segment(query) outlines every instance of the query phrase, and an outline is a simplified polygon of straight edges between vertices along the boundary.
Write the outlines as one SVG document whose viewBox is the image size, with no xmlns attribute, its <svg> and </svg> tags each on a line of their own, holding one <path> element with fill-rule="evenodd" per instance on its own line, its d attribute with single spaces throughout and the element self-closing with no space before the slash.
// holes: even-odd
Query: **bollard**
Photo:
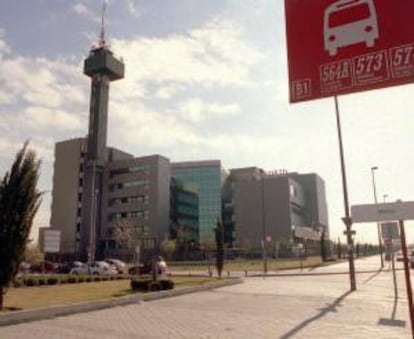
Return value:
<svg viewBox="0 0 414 339">
<path fill-rule="evenodd" d="M 247 269 L 246 271 L 245 269 L 245 275 L 247 278 L 248 273 Z"/>
</svg>

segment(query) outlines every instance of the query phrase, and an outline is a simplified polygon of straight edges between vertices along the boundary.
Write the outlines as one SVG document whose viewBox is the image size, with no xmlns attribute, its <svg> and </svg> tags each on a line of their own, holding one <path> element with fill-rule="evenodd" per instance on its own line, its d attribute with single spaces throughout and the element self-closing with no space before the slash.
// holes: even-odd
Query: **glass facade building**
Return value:
<svg viewBox="0 0 414 339">
<path fill-rule="evenodd" d="M 186 186 L 180 181 L 172 177 L 171 182 L 171 190 L 170 197 L 171 201 L 170 214 L 170 236 L 175 239 L 189 243 L 198 243 L 199 239 L 199 229 L 198 225 L 199 217 L 199 212 L 198 193 L 194 186 L 195 185 Z"/>
<path fill-rule="evenodd" d="M 199 227 L 199 243 L 202 245 L 208 243 L 214 243 L 215 239 L 214 230 L 216 226 L 217 220 L 221 220 L 221 162 L 218 160 L 213 160 L 209 161 L 187 162 L 171 163 L 171 176 L 187 185 L 197 186 L 199 211 L 199 219 L 198 223 Z"/>
</svg>

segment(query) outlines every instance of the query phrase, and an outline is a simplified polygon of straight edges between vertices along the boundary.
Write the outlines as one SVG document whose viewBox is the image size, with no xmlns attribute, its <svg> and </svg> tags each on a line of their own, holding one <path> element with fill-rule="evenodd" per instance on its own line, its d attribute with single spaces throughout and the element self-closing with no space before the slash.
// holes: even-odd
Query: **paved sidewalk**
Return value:
<svg viewBox="0 0 414 339">
<path fill-rule="evenodd" d="M 357 274 L 357 291 L 349 294 L 349 276 L 339 274 L 306 276 L 260 277 L 246 278 L 244 284 L 172 298 L 142 303 L 36 322 L 0 328 L 0 339 L 16 339 L 29 337 L 30 339 L 79 338 L 190 338 L 210 339 L 255 338 L 353 338 L 398 339 L 411 338 L 411 333 L 403 272 L 397 271 L 398 293 L 398 300 L 395 296 L 391 271 L 377 271 L 379 264 L 379 258 L 370 258 L 356 261 L 357 270 L 372 272 Z M 334 272 L 346 271 L 347 264 L 343 263 L 330 268 Z M 320 268 L 320 272 L 326 272 L 326 267 Z"/>
</svg>

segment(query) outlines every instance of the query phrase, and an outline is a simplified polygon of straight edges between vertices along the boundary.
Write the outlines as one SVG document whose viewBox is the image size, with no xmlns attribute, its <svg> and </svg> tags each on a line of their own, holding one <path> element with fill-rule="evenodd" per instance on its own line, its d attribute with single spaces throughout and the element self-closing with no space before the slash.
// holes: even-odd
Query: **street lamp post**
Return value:
<svg viewBox="0 0 414 339">
<path fill-rule="evenodd" d="M 380 224 L 378 220 L 377 222 L 377 226 L 378 238 L 379 248 L 380 254 L 381 268 L 384 268 L 383 252 L 381 239 Z M 374 200 L 376 206 L 378 202 L 377 199 L 376 185 L 375 178 L 375 170 L 379 169 L 378 168 L 377 166 L 374 166 L 372 167 L 371 168 L 372 182 L 373 186 Z"/>
<path fill-rule="evenodd" d="M 304 244 L 300 243 L 298 245 L 299 252 L 300 266 L 301 273 L 303 270 L 303 257 L 302 253 L 303 245 Z"/>
</svg>

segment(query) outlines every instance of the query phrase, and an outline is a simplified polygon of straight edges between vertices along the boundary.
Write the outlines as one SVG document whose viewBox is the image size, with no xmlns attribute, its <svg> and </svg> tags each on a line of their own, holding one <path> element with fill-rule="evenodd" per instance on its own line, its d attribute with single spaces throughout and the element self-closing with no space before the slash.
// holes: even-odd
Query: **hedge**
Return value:
<svg viewBox="0 0 414 339">
<path fill-rule="evenodd" d="M 135 291 L 145 292 L 172 289 L 174 288 L 174 283 L 172 280 L 168 280 L 164 279 L 165 280 L 154 281 L 151 279 L 141 279 L 133 278 L 135 279 L 131 279 L 131 281 L 130 285 L 132 290 Z"/>
</svg>

